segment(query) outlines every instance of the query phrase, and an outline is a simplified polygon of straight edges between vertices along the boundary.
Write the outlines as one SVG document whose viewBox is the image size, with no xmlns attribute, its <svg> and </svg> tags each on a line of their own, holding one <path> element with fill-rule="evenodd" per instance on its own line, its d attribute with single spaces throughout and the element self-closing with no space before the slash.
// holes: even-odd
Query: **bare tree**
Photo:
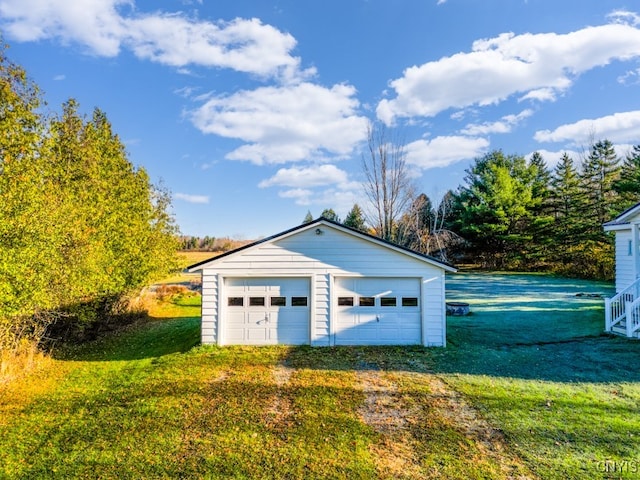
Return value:
<svg viewBox="0 0 640 480">
<path fill-rule="evenodd" d="M 373 226 L 378 236 L 385 240 L 394 241 L 396 223 L 413 197 L 413 188 L 406 162 L 406 150 L 405 143 L 381 124 L 369 124 L 367 131 L 368 145 L 368 155 L 363 154 L 362 161 L 365 176 L 364 189 L 368 202 L 366 214 L 368 223 Z"/>
<path fill-rule="evenodd" d="M 430 255 L 434 255 L 443 261 L 447 261 L 447 249 L 462 244 L 464 240 L 446 227 L 447 221 L 452 205 L 452 196 L 450 191 L 434 206 L 428 196 L 423 193 L 417 196 L 412 202 L 408 210 L 399 221 L 397 242 L 419 252 Z"/>
</svg>

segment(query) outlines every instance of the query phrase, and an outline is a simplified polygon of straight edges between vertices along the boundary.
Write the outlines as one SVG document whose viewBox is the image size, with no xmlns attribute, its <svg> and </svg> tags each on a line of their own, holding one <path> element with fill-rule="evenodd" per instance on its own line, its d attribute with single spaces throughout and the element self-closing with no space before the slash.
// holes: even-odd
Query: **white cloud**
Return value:
<svg viewBox="0 0 640 480">
<path fill-rule="evenodd" d="M 425 170 L 438 167 L 444 167 L 459 161 L 475 158 L 484 154 L 489 146 L 489 141 L 484 138 L 461 136 L 440 136 L 429 140 L 418 140 L 407 145 L 407 163 L 417 166 Z"/>
<path fill-rule="evenodd" d="M 293 86 L 265 87 L 250 91 L 241 91 L 232 95 L 211 97 L 199 108 L 191 113 L 191 119 L 195 126 L 203 132 L 241 140 L 248 143 L 227 154 L 226 158 L 234 160 L 248 160 L 255 164 L 274 164 L 305 160 L 327 154 L 340 157 L 351 153 L 355 145 L 366 137 L 367 119 L 356 114 L 359 103 L 355 97 L 356 91 L 352 86 L 339 84 L 329 88 L 309 83 L 303 83 Z"/>
<path fill-rule="evenodd" d="M 62 74 L 57 74 L 59 75 L 55 75 L 53 78 L 54 81 L 62 81 L 66 79 L 66 75 Z"/>
<path fill-rule="evenodd" d="M 175 199 L 185 201 L 189 203 L 200 204 L 209 204 L 209 197 L 205 195 L 196 195 L 181 193 L 176 193 L 172 195 Z"/>
<path fill-rule="evenodd" d="M 310 199 L 313 193 L 313 190 L 303 189 L 292 189 L 290 190 L 282 191 L 278 194 L 281 198 L 285 198 L 294 199 L 296 204 L 301 205 L 310 205 L 311 201 Z"/>
<path fill-rule="evenodd" d="M 574 123 L 562 125 L 553 130 L 542 130 L 535 132 L 534 139 L 539 142 L 567 142 L 571 145 L 584 145 L 589 143 L 593 140 L 607 139 L 615 143 L 631 142 L 640 143 L 640 110 L 623 112 L 593 119 L 584 119 Z"/>
<path fill-rule="evenodd" d="M 315 213 L 315 216 L 319 216 L 320 211 L 326 208 L 332 208 L 339 216 L 344 217 L 349 210 L 357 203 L 364 205 L 364 200 L 362 197 L 362 184 L 355 182 L 351 182 L 335 188 L 329 188 L 317 190 L 306 189 L 300 188 L 285 190 L 278 193 L 281 198 L 287 198 L 294 199 L 297 205 L 306 206 L 317 206 L 319 211 Z"/>
<path fill-rule="evenodd" d="M 389 84 L 395 91 L 395 98 L 382 100 L 377 107 L 377 116 L 387 124 L 393 123 L 396 118 L 417 116 L 430 117 L 450 108 L 461 108 L 496 104 L 518 93 L 523 99 L 552 100 L 569 88 L 578 75 L 595 67 L 605 65 L 614 60 L 628 60 L 640 56 L 640 29 L 628 24 L 616 23 L 593 27 L 588 27 L 566 34 L 522 34 L 504 33 L 494 38 L 478 40 L 473 44 L 471 52 L 457 54 L 406 69 L 402 77 L 394 80 Z"/>
<path fill-rule="evenodd" d="M 279 169 L 277 173 L 269 179 L 262 181 L 258 186 L 262 188 L 273 186 L 283 186 L 305 188 L 336 184 L 344 184 L 347 180 L 347 173 L 334 165 L 327 164 L 323 165 L 313 166 L 306 168 L 285 168 Z"/>
<path fill-rule="evenodd" d="M 640 25 L 640 15 L 634 12 L 623 10 L 616 10 L 606 16 L 609 18 L 615 23 L 624 24 L 634 25 L 635 26 Z"/>
<path fill-rule="evenodd" d="M 216 22 L 202 21 L 179 12 L 171 13 L 160 12 L 140 13 L 136 8 L 134 0 L 85 0 L 81 2 L 65 0 L 0 0 L 0 26 L 8 37 L 22 42 L 55 39 L 67 44 L 79 44 L 95 55 L 111 57 L 117 56 L 122 48 L 129 48 L 137 57 L 180 68 L 182 72 L 187 65 L 227 68 L 266 77 L 277 77 L 286 81 L 308 77 L 316 72 L 312 69 L 303 72 L 300 68 L 300 58 L 290 55 L 297 42 L 292 36 L 256 19 L 237 19 L 227 22 Z"/>
<path fill-rule="evenodd" d="M 640 84 L 640 68 L 628 71 L 624 75 L 618 76 L 617 80 L 619 84 L 626 85 Z"/>
<path fill-rule="evenodd" d="M 512 131 L 512 129 L 525 119 L 531 116 L 534 112 L 530 109 L 526 109 L 516 115 L 511 115 L 503 116 L 500 121 L 492 122 L 485 122 L 481 124 L 469 124 L 460 132 L 466 135 L 474 136 L 479 135 L 485 135 L 493 133 L 508 133 Z"/>
</svg>

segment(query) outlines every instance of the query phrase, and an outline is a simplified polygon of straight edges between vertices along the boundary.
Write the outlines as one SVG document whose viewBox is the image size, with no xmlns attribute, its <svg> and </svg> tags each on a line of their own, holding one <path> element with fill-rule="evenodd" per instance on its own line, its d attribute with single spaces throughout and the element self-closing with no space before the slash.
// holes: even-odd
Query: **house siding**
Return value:
<svg viewBox="0 0 640 480">
<path fill-rule="evenodd" d="M 201 340 L 203 344 L 214 344 L 218 342 L 217 331 L 217 322 L 219 313 L 218 308 L 219 289 L 218 282 L 218 277 L 214 274 L 203 272 L 202 279 L 202 302 L 201 313 L 202 317 L 201 336 Z"/>
<path fill-rule="evenodd" d="M 616 291 L 620 291 L 630 285 L 635 280 L 634 267 L 633 263 L 634 259 L 633 255 L 629 255 L 629 243 L 632 239 L 631 230 L 621 230 L 616 232 L 615 240 L 616 274 Z"/>
<path fill-rule="evenodd" d="M 219 285 L 222 277 L 268 277 L 305 276 L 311 279 L 312 298 L 311 307 L 310 344 L 318 346 L 332 345 L 331 318 L 333 278 L 340 276 L 387 277 L 404 277 L 419 278 L 422 283 L 422 329 L 423 345 L 440 346 L 444 344 L 445 311 L 444 306 L 444 285 L 445 277 L 443 268 L 356 236 L 320 223 L 321 235 L 316 234 L 316 227 L 299 231 L 289 236 L 263 243 L 220 259 L 202 267 L 203 274 L 202 343 L 225 343 L 218 336 L 218 323 L 220 314 L 224 312 L 224 305 L 218 307 Z"/>
</svg>

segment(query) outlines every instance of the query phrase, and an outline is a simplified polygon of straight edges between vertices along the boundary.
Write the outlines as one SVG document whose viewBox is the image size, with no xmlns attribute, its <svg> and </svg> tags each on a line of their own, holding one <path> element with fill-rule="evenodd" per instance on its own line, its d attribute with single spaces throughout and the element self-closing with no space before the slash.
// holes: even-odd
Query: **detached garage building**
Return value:
<svg viewBox="0 0 640 480">
<path fill-rule="evenodd" d="M 444 346 L 446 342 L 445 273 L 456 271 L 451 265 L 322 218 L 188 267 L 189 272 L 202 272 L 202 343 L 207 344 L 231 345 L 309 344 L 315 346 L 354 345 L 407 345 Z"/>
</svg>

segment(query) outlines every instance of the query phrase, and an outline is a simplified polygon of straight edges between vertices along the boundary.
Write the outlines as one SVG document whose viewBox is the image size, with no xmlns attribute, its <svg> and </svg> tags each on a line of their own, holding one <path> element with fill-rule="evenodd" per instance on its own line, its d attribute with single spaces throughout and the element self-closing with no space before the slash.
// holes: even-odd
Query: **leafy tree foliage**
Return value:
<svg viewBox="0 0 640 480">
<path fill-rule="evenodd" d="M 326 219 L 329 220 L 340 223 L 340 219 L 339 217 L 333 209 L 329 208 L 324 210 L 321 214 L 321 217 Z"/>
<path fill-rule="evenodd" d="M 134 167 L 127 158 L 125 148 L 102 111 L 96 109 L 89 121 L 79 115 L 77 102 L 71 100 L 64 105 L 60 115 L 47 120 L 37 114 L 40 99 L 37 87 L 29 81 L 25 72 L 2 55 L 0 64 L 0 181 L 0 348 L 13 348 L 26 337 L 38 341 L 53 321 L 75 330 L 86 328 L 104 319 L 119 306 L 128 294 L 164 274 L 175 266 L 176 228 L 169 211 L 170 197 L 167 191 L 153 185 L 144 169 Z"/>
</svg>

